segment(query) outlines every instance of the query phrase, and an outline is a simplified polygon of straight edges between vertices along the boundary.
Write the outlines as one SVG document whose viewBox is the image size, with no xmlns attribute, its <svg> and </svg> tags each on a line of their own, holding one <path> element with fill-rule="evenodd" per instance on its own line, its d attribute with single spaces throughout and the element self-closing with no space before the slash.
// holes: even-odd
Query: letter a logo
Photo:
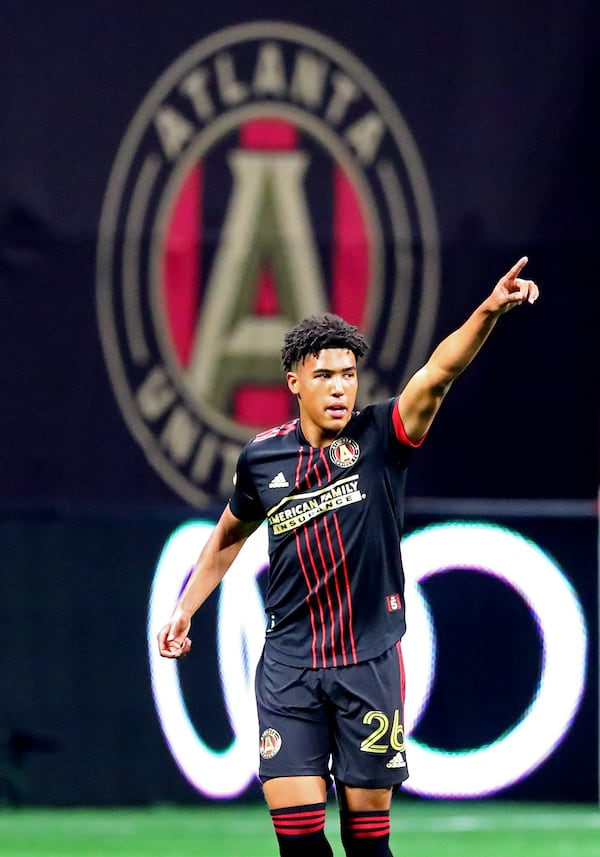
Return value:
<svg viewBox="0 0 600 857">
<path fill-rule="evenodd" d="M 372 345 L 361 369 L 361 404 L 394 396 L 406 379 L 405 370 L 419 364 L 429 351 L 437 313 L 439 274 L 437 226 L 426 172 L 410 130 L 386 90 L 361 61 L 336 42 L 315 31 L 288 23 L 255 21 L 214 32 L 185 51 L 153 84 L 131 121 L 117 153 L 103 204 L 97 252 L 97 307 L 101 338 L 111 383 L 127 425 L 152 466 L 174 491 L 195 507 L 228 497 L 239 452 L 253 435 L 290 422 L 297 416 L 295 401 L 284 385 L 279 355 L 286 330 L 308 315 L 332 311 L 363 330 Z M 335 466 L 351 468 L 359 452 L 351 438 L 333 451 Z"/>
<path fill-rule="evenodd" d="M 216 256 L 207 286 L 202 315 L 198 319 L 191 362 L 187 374 L 190 392 L 212 406 L 222 410 L 226 409 L 237 386 L 242 383 L 279 383 L 281 379 L 280 348 L 286 330 L 304 316 L 326 311 L 325 291 L 303 184 L 309 155 L 298 151 L 264 153 L 257 151 L 236 150 L 228 156 L 234 182 Z M 259 316 L 254 312 L 261 283 L 270 274 L 276 297 L 276 309 L 273 315 Z"/>
</svg>

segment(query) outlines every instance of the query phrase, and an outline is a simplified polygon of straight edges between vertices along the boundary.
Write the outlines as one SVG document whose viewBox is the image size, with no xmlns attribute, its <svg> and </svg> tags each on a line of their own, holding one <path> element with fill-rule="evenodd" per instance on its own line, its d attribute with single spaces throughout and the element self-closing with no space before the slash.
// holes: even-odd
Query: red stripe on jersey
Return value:
<svg viewBox="0 0 600 857">
<path fill-rule="evenodd" d="M 343 604 L 335 559 L 328 522 L 326 518 L 324 520 L 324 528 L 328 546 L 331 565 L 333 573 L 338 605 L 338 610 L 340 634 L 341 656 L 344 667 L 348 665 L 348 661 L 345 642 L 345 630 L 343 610 Z"/>
<path fill-rule="evenodd" d="M 325 560 L 322 544 L 322 539 L 320 529 L 324 523 L 324 518 L 322 521 L 314 520 L 313 525 L 315 540 L 319 555 L 324 576 L 323 579 L 323 586 L 327 599 L 330 617 L 330 625 L 329 632 L 331 652 L 334 667 L 337 666 L 337 657 L 335 649 L 335 614 L 331 598 L 328 579 L 329 577 L 329 568 Z M 323 450 L 320 449 L 319 459 L 316 463 L 314 470 L 319 488 L 322 484 L 322 479 L 318 469 L 319 462 L 323 459 Z"/>
<path fill-rule="evenodd" d="M 317 634 L 315 616 L 313 610 L 311 599 L 311 583 L 303 560 L 300 540 L 298 532 L 296 530 L 295 535 L 297 555 L 305 581 L 308 593 L 305 600 L 308 607 L 312 632 L 312 643 L 311 647 L 312 655 L 312 667 L 317 668 L 316 644 Z"/>
<path fill-rule="evenodd" d="M 315 584 L 313 594 L 318 606 L 319 614 L 321 622 L 321 667 L 328 667 L 325 647 L 326 639 L 326 628 L 325 615 L 319 594 L 320 576 L 314 558 L 313 552 L 310 545 L 308 529 L 306 526 L 303 530 L 306 544 L 306 548 L 311 568 L 313 572 L 315 580 Z"/>
<path fill-rule="evenodd" d="M 323 584 L 323 588 L 326 593 L 330 617 L 330 633 L 329 633 L 333 666 L 337 667 L 337 658 L 335 648 L 335 614 L 328 583 L 328 567 L 324 556 L 318 522 L 314 521 L 314 533 L 322 568 L 324 573 Z"/>
<path fill-rule="evenodd" d="M 345 638 L 346 632 L 344 618 L 343 602 L 342 598 L 336 561 L 332 544 L 331 535 L 326 515 L 323 520 L 323 527 L 328 548 L 330 564 L 337 597 L 339 625 L 339 634 L 342 662 L 345 667 L 348 663 Z M 331 470 L 324 449 L 320 449 L 320 456 L 328 480 L 331 481 Z M 335 624 L 335 618 L 332 623 Z"/>
<path fill-rule="evenodd" d="M 310 614 L 312 634 L 313 640 L 311 645 L 313 668 L 317 668 L 317 640 L 318 634 L 317 625 L 318 621 L 317 616 L 318 611 L 320 622 L 321 648 L 321 666 L 326 667 L 325 644 L 326 634 L 324 613 L 318 591 L 319 583 L 319 577 L 309 544 L 307 526 L 302 528 L 306 544 L 307 562 L 303 554 L 303 544 L 297 531 L 296 534 L 296 550 L 308 591 L 306 599 Z M 311 468 L 313 456 L 313 451 L 310 447 L 304 475 L 301 475 L 301 468 L 304 450 L 300 446 L 296 477 L 296 488 L 300 487 L 303 480 L 309 488 L 310 484 L 309 472 Z M 308 568 L 309 564 L 315 578 L 314 590 Z"/>
<path fill-rule="evenodd" d="M 331 481 L 331 470 L 324 449 L 320 449 L 320 456 L 322 462 L 323 462 L 326 474 L 329 481 Z"/>
<path fill-rule="evenodd" d="M 321 486 L 322 484 L 322 479 L 318 469 L 319 462 L 322 461 L 323 459 L 323 452 L 322 447 L 319 451 L 319 461 L 318 460 L 315 466 L 315 473 L 317 480 L 318 485 Z"/>
<path fill-rule="evenodd" d="M 252 443 L 261 441 L 278 436 L 284 436 L 295 430 L 298 421 L 296 419 L 284 424 L 265 431 L 258 434 L 253 438 Z"/>
<path fill-rule="evenodd" d="M 303 455 L 303 449 L 301 446 L 299 450 L 297 469 L 296 467 L 295 484 L 295 489 L 299 488 L 300 480 L 300 473 Z"/>
<path fill-rule="evenodd" d="M 190 360 L 198 308 L 201 280 L 200 268 L 202 240 L 202 168 L 197 166 L 190 171 L 182 185 L 166 231 L 166 246 L 164 252 L 164 278 L 163 282 L 167 322 L 177 359 L 181 366 L 187 366 Z"/>
<path fill-rule="evenodd" d="M 310 477 L 310 471 L 312 466 L 313 454 L 313 450 L 311 446 L 309 449 L 309 456 L 306 468 L 305 479 L 307 487 L 312 487 Z"/>
<path fill-rule="evenodd" d="M 333 514 L 333 519 L 335 527 L 338 545 L 340 550 L 341 559 L 344 576 L 344 582 L 346 591 L 346 595 L 348 607 L 348 627 L 353 659 L 353 663 L 358 663 L 357 659 L 353 628 L 353 621 L 352 598 L 345 552 L 337 514 Z"/>
<path fill-rule="evenodd" d="M 397 440 L 402 444 L 407 445 L 413 448 L 418 448 L 423 442 L 427 434 L 427 432 L 416 442 L 408 438 L 398 407 L 398 403 L 397 400 L 393 407 L 392 420 L 394 429 Z"/>
<path fill-rule="evenodd" d="M 400 675 L 400 688 L 401 700 L 404 706 L 405 697 L 405 693 L 406 681 L 404 664 L 401 646 L 401 642 L 399 640 L 396 644 L 397 653 L 398 655 Z"/>
</svg>

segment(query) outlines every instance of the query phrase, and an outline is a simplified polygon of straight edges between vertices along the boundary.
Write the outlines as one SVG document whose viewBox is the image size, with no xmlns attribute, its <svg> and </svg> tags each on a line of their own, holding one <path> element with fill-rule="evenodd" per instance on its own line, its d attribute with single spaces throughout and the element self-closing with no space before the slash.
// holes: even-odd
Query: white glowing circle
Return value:
<svg viewBox="0 0 600 857">
<path fill-rule="evenodd" d="M 227 574 L 228 582 L 222 586 L 221 596 L 225 602 L 219 623 L 219 643 L 224 671 L 223 682 L 226 704 L 235 738 L 229 748 L 222 752 L 214 751 L 204 743 L 193 726 L 183 697 L 176 661 L 164 659 L 158 653 L 156 636 L 177 601 L 185 580 L 215 526 L 210 522 L 194 522 L 179 527 L 166 543 L 159 560 L 150 595 L 148 625 L 148 645 L 153 695 L 158 715 L 168 746 L 183 775 L 200 792 L 210 797 L 227 798 L 241 793 L 255 776 L 258 739 L 258 730 L 254 697 L 251 691 L 256 660 L 262 646 L 264 627 L 261 599 L 254 583 L 255 576 L 265 565 L 266 533 L 261 529 L 251 536 L 244 548 L 244 558 L 238 557 Z M 244 641 L 248 647 L 248 671 L 241 673 L 241 645 Z M 261 559 L 254 567 L 252 577 L 248 578 L 248 556 Z M 223 614 L 228 624 L 227 633 L 223 632 Z"/>
<path fill-rule="evenodd" d="M 587 638 L 584 618 L 576 594 L 557 565 L 536 545 L 515 532 L 490 524 L 445 523 L 425 528 L 404 538 L 403 546 L 409 631 L 403 642 L 408 687 L 405 726 L 408 736 L 427 706 L 435 669 L 435 638 L 433 622 L 419 583 L 427 577 L 457 568 L 495 576 L 513 588 L 528 605 L 538 625 L 542 641 L 542 668 L 538 687 L 531 704 L 515 726 L 491 745 L 463 752 L 448 752 L 423 745 L 409 736 L 411 776 L 404 788 L 431 797 L 474 797 L 495 792 L 526 776 L 550 754 L 568 729 L 577 710 L 585 686 Z M 177 662 L 160 658 L 155 637 L 176 602 L 186 578 L 215 525 L 199 521 L 180 527 L 166 543 L 158 563 L 150 597 L 148 628 L 149 655 L 155 704 L 166 740 L 182 773 L 197 790 L 210 797 L 229 798 L 240 794 L 255 776 L 258 765 L 258 729 L 253 686 L 255 668 L 264 644 L 264 605 L 255 579 L 268 564 L 268 535 L 264 524 L 249 539 L 221 584 L 218 613 L 217 644 L 225 704 L 235 738 L 227 751 L 211 750 L 200 738 L 190 720 L 180 686 Z"/>
<path fill-rule="evenodd" d="M 217 632 L 217 646 L 224 698 L 232 728 L 239 741 L 240 752 L 244 752 L 244 767 L 250 780 L 257 770 L 259 730 L 254 688 L 254 679 L 257 665 L 263 648 L 265 632 L 264 604 L 255 579 L 268 563 L 268 529 L 263 525 L 250 537 L 244 546 L 242 559 L 238 556 L 222 581 L 219 597 Z"/>
<path fill-rule="evenodd" d="M 406 675 L 406 696 L 404 708 L 404 720 L 405 734 L 409 734 L 417 725 L 427 705 L 434 676 L 436 659 L 436 646 L 435 629 L 427 601 L 423 596 L 418 580 L 413 575 L 405 574 L 405 600 L 408 632 L 402 639 L 402 652 Z"/>
<path fill-rule="evenodd" d="M 407 536 L 403 543 L 403 559 L 407 576 L 418 582 L 434 574 L 457 568 L 493 575 L 514 588 L 527 604 L 535 617 L 542 639 L 543 658 L 538 690 L 531 704 L 516 725 L 491 745 L 464 752 L 447 752 L 431 748 L 411 738 L 409 742 L 411 776 L 405 787 L 414 792 L 433 797 L 474 797 L 495 792 L 517 781 L 533 770 L 549 755 L 568 729 L 577 710 L 585 687 L 587 640 L 585 621 L 576 594 L 558 567 L 537 545 L 514 532 L 489 524 L 446 523 L 429 527 Z"/>
</svg>

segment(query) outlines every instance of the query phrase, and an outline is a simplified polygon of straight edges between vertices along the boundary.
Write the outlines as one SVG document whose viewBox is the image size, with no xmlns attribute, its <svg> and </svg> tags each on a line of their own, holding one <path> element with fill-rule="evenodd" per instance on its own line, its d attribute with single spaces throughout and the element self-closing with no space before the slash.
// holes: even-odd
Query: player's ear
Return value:
<svg viewBox="0 0 600 857">
<path fill-rule="evenodd" d="M 286 378 L 288 387 L 291 393 L 298 396 L 298 378 L 295 372 L 291 371 L 287 373 Z"/>
</svg>

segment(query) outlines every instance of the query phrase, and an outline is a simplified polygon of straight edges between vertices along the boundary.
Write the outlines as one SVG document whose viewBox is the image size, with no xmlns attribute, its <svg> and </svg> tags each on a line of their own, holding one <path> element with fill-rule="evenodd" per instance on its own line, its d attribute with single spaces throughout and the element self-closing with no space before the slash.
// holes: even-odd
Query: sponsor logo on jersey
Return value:
<svg viewBox="0 0 600 857">
<path fill-rule="evenodd" d="M 332 462 L 339 467 L 343 468 L 347 468 L 351 466 L 358 460 L 360 453 L 360 448 L 358 443 L 352 439 L 343 437 L 335 440 L 329 447 L 329 456 Z"/>
<path fill-rule="evenodd" d="M 260 756 L 266 760 L 272 759 L 280 751 L 282 744 L 282 739 L 278 731 L 272 728 L 268 728 L 260 735 Z"/>
<path fill-rule="evenodd" d="M 317 32 L 288 23 L 251 22 L 216 32 L 189 48 L 158 78 L 135 113 L 119 148 L 104 199 L 97 251 L 97 307 L 101 338 L 112 387 L 127 425 L 154 469 L 172 489 L 193 505 L 202 505 L 208 497 L 228 497 L 237 458 L 244 444 L 259 431 L 294 418 L 294 401 L 285 387 L 280 366 L 280 349 L 285 331 L 309 314 L 330 310 L 360 327 L 373 344 L 361 370 L 361 395 L 367 403 L 394 395 L 402 385 L 404 368 L 419 364 L 429 350 L 438 304 L 438 235 L 430 191 L 417 146 L 395 103 L 366 66 L 339 44 Z"/>
<path fill-rule="evenodd" d="M 342 507 L 363 501 L 367 497 L 359 489 L 359 475 L 343 478 L 335 483 L 317 490 L 285 498 L 267 513 L 268 521 L 274 535 L 279 535 L 293 530 L 326 512 L 338 510 Z"/>
</svg>

